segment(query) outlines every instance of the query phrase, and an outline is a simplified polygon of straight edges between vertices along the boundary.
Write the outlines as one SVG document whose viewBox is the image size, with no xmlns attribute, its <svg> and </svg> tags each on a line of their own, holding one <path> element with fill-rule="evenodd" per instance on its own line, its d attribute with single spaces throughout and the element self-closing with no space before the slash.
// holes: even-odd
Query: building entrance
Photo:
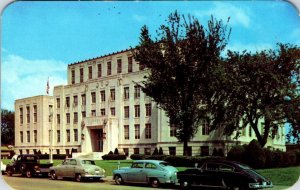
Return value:
<svg viewBox="0 0 300 190">
<path fill-rule="evenodd" d="M 104 138 L 104 136 L 103 129 L 92 129 L 90 130 L 92 146 L 93 152 L 103 152 Z"/>
</svg>

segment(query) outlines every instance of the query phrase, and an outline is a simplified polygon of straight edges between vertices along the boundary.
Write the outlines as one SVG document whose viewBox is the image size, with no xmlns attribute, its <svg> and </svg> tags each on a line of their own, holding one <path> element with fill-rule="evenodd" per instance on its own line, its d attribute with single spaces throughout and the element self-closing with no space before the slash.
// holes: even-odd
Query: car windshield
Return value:
<svg viewBox="0 0 300 190">
<path fill-rule="evenodd" d="M 91 165 L 95 165 L 95 162 L 92 160 L 82 160 L 81 162 L 82 164 Z"/>
<path fill-rule="evenodd" d="M 159 165 L 163 167 L 170 166 L 172 166 L 167 162 L 160 162 Z"/>
</svg>

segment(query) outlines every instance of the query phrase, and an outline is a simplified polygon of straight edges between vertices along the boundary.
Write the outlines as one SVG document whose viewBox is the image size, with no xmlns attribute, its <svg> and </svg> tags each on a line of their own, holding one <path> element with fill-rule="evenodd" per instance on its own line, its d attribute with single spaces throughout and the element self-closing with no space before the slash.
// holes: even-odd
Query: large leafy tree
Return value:
<svg viewBox="0 0 300 190">
<path fill-rule="evenodd" d="M 4 145 L 14 144 L 14 112 L 7 110 L 1 110 L 1 144 Z"/>
<path fill-rule="evenodd" d="M 290 111 L 296 101 L 299 94 L 296 87 L 299 86 L 297 78 L 298 78 L 300 52 L 298 47 L 286 44 L 278 44 L 278 49 L 258 52 L 253 54 L 244 52 L 243 53 L 229 52 L 226 67 L 229 68 L 231 75 L 231 87 L 230 91 L 233 92 L 233 98 L 237 108 L 241 115 L 242 124 L 248 124 L 254 131 L 258 141 L 262 147 L 266 144 L 269 137 L 273 137 L 277 132 L 279 126 L 284 124 L 290 117 L 292 115 Z M 264 121 L 263 130 L 258 129 L 260 120 Z M 246 125 L 233 127 L 229 130 L 237 130 L 244 127 Z M 294 101 L 288 101 L 288 99 L 292 99 Z"/>
<path fill-rule="evenodd" d="M 141 64 L 145 66 L 149 69 L 149 74 L 143 82 L 142 87 L 143 91 L 149 96 L 165 111 L 171 122 L 177 126 L 177 137 L 179 141 L 183 142 L 184 154 L 187 155 L 188 142 L 193 138 L 196 133 L 201 120 L 207 118 L 207 111 L 210 106 L 224 100 L 222 93 L 217 93 L 212 87 L 214 82 L 216 86 L 220 86 L 219 82 L 222 81 L 222 77 L 221 54 L 226 46 L 230 32 L 226 25 L 222 20 L 218 21 L 213 18 L 209 19 L 207 28 L 200 24 L 198 20 L 190 16 L 186 17 L 176 12 L 170 14 L 166 25 L 161 25 L 157 33 L 157 37 L 154 39 L 150 36 L 147 26 L 142 27 L 139 45 L 134 49 L 134 58 Z M 211 99 L 215 100 L 213 104 Z"/>
</svg>

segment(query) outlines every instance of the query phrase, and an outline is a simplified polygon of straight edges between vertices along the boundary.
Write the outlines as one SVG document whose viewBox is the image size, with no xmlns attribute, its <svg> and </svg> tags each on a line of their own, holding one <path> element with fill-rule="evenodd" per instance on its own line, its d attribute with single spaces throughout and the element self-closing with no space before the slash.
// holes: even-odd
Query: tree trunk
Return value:
<svg viewBox="0 0 300 190">
<path fill-rule="evenodd" d="M 183 156 L 188 156 L 188 141 L 186 138 L 183 143 Z"/>
</svg>

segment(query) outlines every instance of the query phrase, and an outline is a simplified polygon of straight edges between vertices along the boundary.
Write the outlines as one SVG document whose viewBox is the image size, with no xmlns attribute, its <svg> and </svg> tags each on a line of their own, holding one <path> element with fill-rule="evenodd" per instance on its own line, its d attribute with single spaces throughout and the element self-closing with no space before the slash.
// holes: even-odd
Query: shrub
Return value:
<svg viewBox="0 0 300 190">
<path fill-rule="evenodd" d="M 108 154 L 108 155 L 112 155 L 113 153 L 111 150 Z"/>
<path fill-rule="evenodd" d="M 102 158 L 104 160 L 125 160 L 126 159 L 126 155 L 111 154 L 105 154 L 107 155 L 103 155 Z"/>
<path fill-rule="evenodd" d="M 129 157 L 133 160 L 141 160 L 145 159 L 145 155 L 139 154 L 133 154 Z"/>
<path fill-rule="evenodd" d="M 217 156 L 218 154 L 217 149 L 215 147 L 213 150 L 212 156 Z"/>
<path fill-rule="evenodd" d="M 238 145 L 234 146 L 233 146 L 228 153 L 227 156 L 228 159 L 233 161 L 244 162 L 243 158 L 244 156 L 245 150 L 244 146 Z"/>
<path fill-rule="evenodd" d="M 157 146 L 152 154 L 153 155 L 158 155 L 159 153 L 157 148 Z"/>
<path fill-rule="evenodd" d="M 257 140 L 252 140 L 246 148 L 244 153 L 244 157 L 245 163 L 254 168 L 264 168 L 265 166 L 266 159 L 264 150 L 261 147 Z"/>
<path fill-rule="evenodd" d="M 150 156 L 146 156 L 145 159 L 159 160 L 165 160 L 167 156 L 165 155 L 152 155 Z"/>
<path fill-rule="evenodd" d="M 116 155 L 120 154 L 119 153 L 118 149 L 116 148 L 115 147 L 114 154 Z"/>
<path fill-rule="evenodd" d="M 159 149 L 159 153 L 157 154 L 162 155 L 163 155 L 163 150 L 161 146 Z"/>
<path fill-rule="evenodd" d="M 300 165 L 300 151 L 294 151 L 296 158 L 296 165 Z"/>
</svg>

